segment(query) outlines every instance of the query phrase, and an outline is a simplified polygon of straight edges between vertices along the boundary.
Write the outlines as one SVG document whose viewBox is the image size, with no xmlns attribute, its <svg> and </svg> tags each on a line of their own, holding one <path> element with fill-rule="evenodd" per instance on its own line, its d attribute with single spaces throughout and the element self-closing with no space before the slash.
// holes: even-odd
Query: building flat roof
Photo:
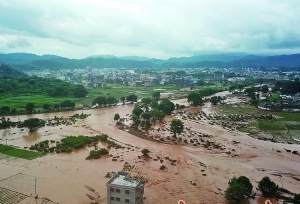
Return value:
<svg viewBox="0 0 300 204">
<path fill-rule="evenodd" d="M 111 180 L 108 182 L 111 184 L 125 186 L 132 187 L 136 187 L 140 181 L 140 180 L 128 177 L 128 174 L 123 174 L 117 173 L 117 174 L 113 176 Z"/>
</svg>

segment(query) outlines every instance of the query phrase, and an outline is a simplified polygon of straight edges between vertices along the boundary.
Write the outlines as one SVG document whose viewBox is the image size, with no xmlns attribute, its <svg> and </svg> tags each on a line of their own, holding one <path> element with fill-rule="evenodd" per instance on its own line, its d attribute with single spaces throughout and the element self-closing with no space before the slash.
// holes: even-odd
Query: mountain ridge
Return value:
<svg viewBox="0 0 300 204">
<path fill-rule="evenodd" d="M 96 68 L 188 68 L 201 68 L 218 67 L 222 68 L 229 67 L 300 67 L 300 54 L 278 55 L 268 56 L 236 54 L 197 55 L 189 57 L 184 57 L 170 58 L 166 60 L 136 56 L 118 57 L 111 55 L 107 55 L 103 57 L 97 56 L 97 55 L 82 59 L 71 59 L 55 55 L 41 55 L 41 56 L 29 53 L 11 53 L 9 54 L 0 54 L 0 64 L 7 64 L 20 71 L 25 71 L 41 69 L 77 69 L 84 68 L 88 66 Z"/>
</svg>

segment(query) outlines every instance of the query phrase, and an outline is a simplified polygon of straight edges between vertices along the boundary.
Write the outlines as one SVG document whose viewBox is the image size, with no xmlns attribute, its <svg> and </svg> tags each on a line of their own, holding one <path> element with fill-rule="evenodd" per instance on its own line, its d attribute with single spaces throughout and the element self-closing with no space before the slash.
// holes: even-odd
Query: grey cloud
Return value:
<svg viewBox="0 0 300 204">
<path fill-rule="evenodd" d="M 289 49 L 294 48 L 300 48 L 300 39 L 286 39 L 282 41 L 276 41 L 269 44 L 269 48 L 272 49 L 286 49 L 291 48 Z"/>
<path fill-rule="evenodd" d="M 62 1 L 56 0 L 39 1 L 33 0 L 26 0 L 22 1 L 12 0 L 8 1 L 0 0 L 0 32 L 7 30 L 6 34 L 12 36 L 10 39 L 25 38 L 30 40 L 33 51 L 47 53 L 40 45 L 55 42 L 52 47 L 47 49 L 52 51 L 56 49 L 65 50 L 86 50 L 86 55 L 105 54 L 131 55 L 135 52 L 152 55 L 151 57 L 182 55 L 206 51 L 225 51 L 243 52 L 259 50 L 269 51 L 281 49 L 288 49 L 292 50 L 299 47 L 300 25 L 300 5 L 298 0 L 283 1 L 279 0 L 255 0 L 251 1 L 231 0 L 203 0 L 199 1 L 189 0 L 185 1 L 157 0 L 150 1 L 130 0 L 125 2 L 121 0 L 110 1 L 106 0 L 95 1 L 91 0 L 66 0 Z M 8 48 L 17 48 L 17 44 L 12 42 L 7 45 Z M 28 46 L 25 42 L 22 46 Z"/>
<path fill-rule="evenodd" d="M 7 47 L 10 48 L 21 48 L 30 47 L 31 45 L 26 39 L 22 38 L 18 38 L 18 39 L 12 41 L 6 44 Z"/>
</svg>

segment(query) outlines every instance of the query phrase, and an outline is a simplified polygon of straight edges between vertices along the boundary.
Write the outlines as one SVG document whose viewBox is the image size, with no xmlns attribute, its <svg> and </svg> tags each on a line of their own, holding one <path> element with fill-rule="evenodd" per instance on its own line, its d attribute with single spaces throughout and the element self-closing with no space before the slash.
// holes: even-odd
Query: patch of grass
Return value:
<svg viewBox="0 0 300 204">
<path fill-rule="evenodd" d="M 230 114 L 239 114 L 241 115 L 247 113 L 256 113 L 260 112 L 260 114 L 265 112 L 264 111 L 258 110 L 256 107 L 248 105 L 238 106 L 233 106 L 225 105 L 223 106 L 219 106 L 221 110 L 225 113 Z"/>
<path fill-rule="evenodd" d="M 300 130 L 300 124 L 298 125 L 285 125 L 288 130 Z"/>
<path fill-rule="evenodd" d="M 150 87 L 145 87 L 141 86 L 131 87 L 118 84 L 107 84 L 107 88 L 98 88 L 90 90 L 89 89 L 89 94 L 84 101 L 90 101 L 89 106 L 92 103 L 93 99 L 101 95 L 109 95 L 114 97 L 117 99 L 121 99 L 119 98 L 123 96 L 125 97 L 129 95 L 129 94 L 133 94 L 137 95 L 139 100 L 140 99 L 146 97 L 152 97 L 152 94 L 158 89 L 161 93 L 179 91 L 180 87 L 155 85 L 155 86 Z"/>
<path fill-rule="evenodd" d="M 126 86 L 118 84 L 112 84 L 108 83 L 106 88 L 97 88 L 88 90 L 88 94 L 85 98 L 63 97 L 59 97 L 55 98 L 44 95 L 38 94 L 34 94 L 14 95 L 8 94 L 0 96 L 0 104 L 9 104 L 10 108 L 13 109 L 15 108 L 19 113 L 25 112 L 25 107 L 28 102 L 33 102 L 35 105 L 34 111 L 39 112 L 44 112 L 43 108 L 43 104 L 47 103 L 51 105 L 51 108 L 53 108 L 54 104 L 58 104 L 66 100 L 74 101 L 77 107 L 92 107 L 92 101 L 97 97 L 102 95 L 115 97 L 118 101 L 121 97 L 125 97 L 130 94 L 134 94 L 138 96 L 138 100 L 139 99 L 147 97 L 152 97 L 153 92 L 160 91 L 162 95 L 164 93 L 175 93 L 173 94 L 180 93 L 187 94 L 186 91 L 181 91 L 182 87 L 170 85 L 155 85 L 150 87 L 138 86 L 134 87 Z M 200 88 L 203 89 L 210 87 L 218 88 L 218 86 L 210 86 L 208 85 Z"/>
<path fill-rule="evenodd" d="M 35 152 L 21 149 L 19 149 L 9 146 L 7 146 L 0 144 L 0 151 L 2 154 L 9 155 L 9 156 L 21 158 L 31 160 L 39 157 L 44 156 L 44 154 L 39 152 Z"/>
<path fill-rule="evenodd" d="M 13 147 L 0 144 L 0 152 L 3 153 L 3 152 L 15 149 L 14 147 L 13 149 Z"/>
<path fill-rule="evenodd" d="M 258 127 L 257 122 L 252 122 L 243 127 L 238 129 L 239 131 L 248 133 L 248 134 L 252 136 L 256 136 L 259 132 L 259 131 Z"/>
<path fill-rule="evenodd" d="M 42 109 L 43 104 L 48 103 L 53 106 L 53 105 L 61 102 L 66 100 L 70 100 L 75 102 L 75 103 L 83 99 L 78 98 L 58 98 L 50 97 L 42 95 L 24 95 L 16 96 L 6 95 L 2 97 L 0 97 L 0 104 L 9 104 L 9 105 L 11 109 L 14 108 L 18 109 L 21 108 L 25 109 L 26 103 L 27 103 L 31 102 L 35 104 L 35 110 L 36 108 L 40 108 Z"/>
<path fill-rule="evenodd" d="M 279 101 L 281 99 L 280 94 L 281 93 L 274 93 L 271 95 L 272 96 L 268 98 L 269 103 L 270 102 Z"/>
<path fill-rule="evenodd" d="M 259 120 L 258 123 L 258 125 L 261 130 L 270 131 L 285 130 L 287 129 L 282 125 L 274 121 Z"/>
<path fill-rule="evenodd" d="M 300 122 L 300 113 L 283 112 L 282 112 L 277 112 L 273 113 L 278 119 L 280 121 L 296 121 Z"/>
</svg>

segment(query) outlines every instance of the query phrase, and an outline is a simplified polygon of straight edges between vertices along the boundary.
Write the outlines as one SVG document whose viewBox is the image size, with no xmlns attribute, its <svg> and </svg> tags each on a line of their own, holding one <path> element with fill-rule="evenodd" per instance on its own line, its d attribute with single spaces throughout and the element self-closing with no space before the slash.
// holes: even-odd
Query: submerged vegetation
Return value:
<svg viewBox="0 0 300 204">
<path fill-rule="evenodd" d="M 104 148 L 102 148 L 98 150 L 94 150 L 90 151 L 89 155 L 86 159 L 88 160 L 93 159 L 97 159 L 101 158 L 101 155 L 106 155 L 110 152 L 106 149 Z"/>
<path fill-rule="evenodd" d="M 101 157 L 101 155 L 107 154 L 109 153 L 109 149 L 114 148 L 118 149 L 120 148 L 124 148 L 124 147 L 114 141 L 108 139 L 108 135 L 104 134 L 100 134 L 102 135 L 90 136 L 85 136 L 81 135 L 77 136 L 68 136 L 62 139 L 60 140 L 62 141 L 47 140 L 39 142 L 33 145 L 28 149 L 33 150 L 34 150 L 45 153 L 51 152 L 50 153 L 56 152 L 54 153 L 60 153 L 64 152 L 67 153 L 71 152 L 76 149 L 80 149 L 86 147 L 84 146 L 94 147 L 95 149 L 90 151 L 89 155 L 86 159 L 96 159 Z M 98 142 L 101 142 L 106 143 L 107 147 L 98 149 Z"/>
<path fill-rule="evenodd" d="M 105 142 L 109 141 L 107 140 L 108 136 L 105 134 L 100 134 L 102 135 L 90 136 L 82 136 L 84 135 L 76 136 L 69 136 L 62 139 L 60 140 L 62 141 L 47 140 L 40 142 L 37 143 L 33 145 L 28 149 L 32 150 L 36 150 L 38 151 L 47 153 L 48 152 L 54 152 L 58 153 L 63 152 L 71 152 L 75 149 L 79 149 L 84 147 L 85 145 L 94 144 L 92 145 L 96 147 L 96 143 L 100 141 Z"/>
<path fill-rule="evenodd" d="M 69 125 L 75 124 L 77 120 L 75 119 L 84 119 L 91 115 L 89 114 L 84 114 L 83 112 L 80 114 L 77 113 L 69 117 L 59 117 L 55 116 L 54 118 L 50 118 L 46 120 L 41 119 L 37 118 L 30 118 L 23 121 L 13 122 L 8 118 L 2 117 L 0 120 L 0 129 L 3 129 L 12 127 L 16 127 L 16 126 L 20 128 L 27 127 L 32 133 L 32 131 L 36 131 L 37 129 L 42 127 L 46 125 L 47 126 Z"/>
</svg>

